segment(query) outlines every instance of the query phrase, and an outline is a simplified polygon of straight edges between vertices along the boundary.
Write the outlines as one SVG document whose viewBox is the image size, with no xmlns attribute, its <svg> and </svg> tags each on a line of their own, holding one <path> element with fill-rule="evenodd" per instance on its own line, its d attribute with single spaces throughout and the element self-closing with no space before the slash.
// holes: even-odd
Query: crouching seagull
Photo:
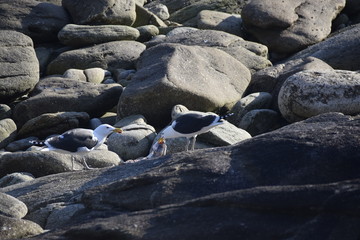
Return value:
<svg viewBox="0 0 360 240">
<path fill-rule="evenodd" d="M 103 124 L 98 126 L 95 130 L 81 128 L 77 128 L 64 132 L 63 134 L 48 138 L 44 141 L 31 141 L 31 143 L 36 145 L 43 146 L 48 147 L 41 150 L 42 151 L 59 150 L 63 150 L 71 152 L 87 152 L 96 149 L 104 143 L 106 139 L 110 134 L 114 132 L 118 133 L 122 133 L 122 129 L 114 127 L 108 124 Z M 90 169 L 85 160 L 84 158 L 84 164 L 87 169 Z"/>
<path fill-rule="evenodd" d="M 166 139 L 162 136 L 152 145 L 149 155 L 145 158 L 148 159 L 154 158 L 156 157 L 160 157 L 166 155 L 167 147 L 165 140 Z"/>
<path fill-rule="evenodd" d="M 167 127 L 161 132 L 162 135 L 165 139 L 170 138 L 186 137 L 187 139 L 186 151 L 189 151 L 190 138 L 192 138 L 192 143 L 191 150 L 194 150 L 197 135 L 204 133 L 208 131 L 212 128 L 219 125 L 224 123 L 223 119 L 234 114 L 231 113 L 226 115 L 220 116 L 214 113 L 208 113 L 192 111 L 182 114 L 178 117 Z"/>
</svg>

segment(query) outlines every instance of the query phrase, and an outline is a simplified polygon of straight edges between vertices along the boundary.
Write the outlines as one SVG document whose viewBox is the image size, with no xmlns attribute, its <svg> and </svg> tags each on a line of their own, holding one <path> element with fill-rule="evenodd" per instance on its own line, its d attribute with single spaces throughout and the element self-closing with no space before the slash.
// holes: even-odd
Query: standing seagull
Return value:
<svg viewBox="0 0 360 240">
<path fill-rule="evenodd" d="M 38 145 L 45 145 L 48 146 L 41 151 L 58 150 L 63 150 L 71 152 L 85 152 L 90 151 L 96 149 L 105 142 L 108 135 L 113 132 L 122 133 L 122 129 L 113 127 L 107 124 L 103 124 L 98 126 L 95 130 L 81 128 L 77 128 L 67 131 L 60 135 L 52 137 L 40 142 L 36 141 L 31 141 L 31 143 Z M 84 164 L 86 168 L 90 169 L 85 161 L 84 159 Z"/>
<path fill-rule="evenodd" d="M 186 137 L 187 139 L 186 151 L 187 151 L 190 143 L 190 138 L 193 138 L 191 150 L 194 150 L 196 138 L 198 134 L 204 133 L 208 131 L 212 128 L 216 126 L 224 123 L 223 119 L 233 114 L 231 114 L 220 116 L 214 113 L 207 113 L 191 111 L 183 114 L 174 120 L 169 126 L 164 129 L 161 133 L 164 138 L 171 138 Z"/>
</svg>

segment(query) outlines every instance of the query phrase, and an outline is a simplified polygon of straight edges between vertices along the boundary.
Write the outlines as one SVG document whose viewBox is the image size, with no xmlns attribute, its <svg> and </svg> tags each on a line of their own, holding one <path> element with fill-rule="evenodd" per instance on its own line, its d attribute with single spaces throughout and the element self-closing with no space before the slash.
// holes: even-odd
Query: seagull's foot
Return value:
<svg viewBox="0 0 360 240">
<path fill-rule="evenodd" d="M 89 170 L 95 169 L 96 168 L 92 168 L 87 165 L 89 164 L 87 164 L 85 159 L 84 158 L 83 162 L 86 169 Z"/>
</svg>

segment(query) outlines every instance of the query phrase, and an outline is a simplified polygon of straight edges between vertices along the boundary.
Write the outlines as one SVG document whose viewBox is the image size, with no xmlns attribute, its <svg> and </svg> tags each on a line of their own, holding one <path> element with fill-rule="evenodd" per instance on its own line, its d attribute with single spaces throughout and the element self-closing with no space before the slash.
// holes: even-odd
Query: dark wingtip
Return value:
<svg viewBox="0 0 360 240">
<path fill-rule="evenodd" d="M 221 114 L 220 119 L 225 119 L 235 114 L 233 113 L 227 113 L 229 114 L 222 115 Z"/>
</svg>

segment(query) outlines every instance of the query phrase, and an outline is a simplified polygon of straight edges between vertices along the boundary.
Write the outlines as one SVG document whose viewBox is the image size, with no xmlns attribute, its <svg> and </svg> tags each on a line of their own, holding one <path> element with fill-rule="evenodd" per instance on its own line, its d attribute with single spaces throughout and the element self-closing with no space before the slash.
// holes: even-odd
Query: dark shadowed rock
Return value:
<svg viewBox="0 0 360 240">
<path fill-rule="evenodd" d="M 131 26 L 135 20 L 136 16 L 135 9 L 135 0 L 124 1 L 116 0 L 105 0 L 101 1 L 91 0 L 63 0 L 62 4 L 64 7 L 70 14 L 75 24 L 83 24 L 96 25 L 107 24 L 126 25 Z"/>
<path fill-rule="evenodd" d="M 49 3 L 32 0 L 11 0 L 13 1 L 0 0 L 0 29 L 12 30 L 24 33 L 25 34 L 32 38 L 35 43 L 53 42 L 57 40 L 57 34 L 60 29 L 70 22 L 70 18 L 69 16 L 63 7 Z"/>
<path fill-rule="evenodd" d="M 135 63 L 139 56 L 145 49 L 145 45 L 135 41 L 115 41 L 107 43 L 99 44 L 94 46 L 63 52 L 49 64 L 47 68 L 47 75 L 56 74 L 63 74 L 68 69 L 74 68 L 81 69 L 85 69 L 97 67 L 111 71 L 120 68 L 130 69 L 135 67 Z"/>
<path fill-rule="evenodd" d="M 24 124 L 19 131 L 17 137 L 20 138 L 31 136 L 35 136 L 43 139 L 53 134 L 60 134 L 68 130 L 80 127 L 85 125 L 89 120 L 89 115 L 85 112 L 58 112 L 56 113 L 46 113 L 39 116 L 31 119 Z"/>
<path fill-rule="evenodd" d="M 285 236 L 301 240 L 309 239 L 310 236 L 319 236 L 319 240 L 330 235 L 337 239 L 344 236 L 358 236 L 359 232 L 357 225 L 360 214 L 358 206 L 360 187 L 359 183 L 358 160 L 360 156 L 358 150 L 360 125 L 359 118 L 354 118 L 335 113 L 321 115 L 245 141 L 233 146 L 176 154 L 152 160 L 147 160 L 108 169 L 53 175 L 37 179 L 29 183 L 21 183 L 1 190 L 15 197 L 27 204 L 29 211 L 33 211 L 44 205 L 49 201 L 56 202 L 72 200 L 84 204 L 87 210 L 84 214 L 79 213 L 70 221 L 68 226 L 34 239 L 59 239 L 63 237 L 78 239 L 117 239 L 121 236 L 131 239 L 177 239 L 191 239 L 204 237 L 211 239 L 232 239 L 240 234 L 250 239 L 263 239 L 271 236 L 275 239 L 281 239 Z"/>
<path fill-rule="evenodd" d="M 0 30 L 0 86 L 1 84 L 0 93 L 0 102 L 3 103 L 9 102 L 30 92 L 39 80 L 39 64 L 35 52 L 31 38 L 19 32 Z M 0 21 L 4 18 L 0 17 Z"/>
<path fill-rule="evenodd" d="M 49 77 L 40 81 L 32 93 L 31 97 L 17 104 L 13 112 L 13 116 L 17 124 L 22 125 L 31 119 L 39 116 L 45 113 L 68 112 L 87 112 L 92 117 L 96 117 L 100 116 L 116 105 L 123 89 L 119 84 L 96 84 L 84 82 L 58 77 Z"/>
</svg>

